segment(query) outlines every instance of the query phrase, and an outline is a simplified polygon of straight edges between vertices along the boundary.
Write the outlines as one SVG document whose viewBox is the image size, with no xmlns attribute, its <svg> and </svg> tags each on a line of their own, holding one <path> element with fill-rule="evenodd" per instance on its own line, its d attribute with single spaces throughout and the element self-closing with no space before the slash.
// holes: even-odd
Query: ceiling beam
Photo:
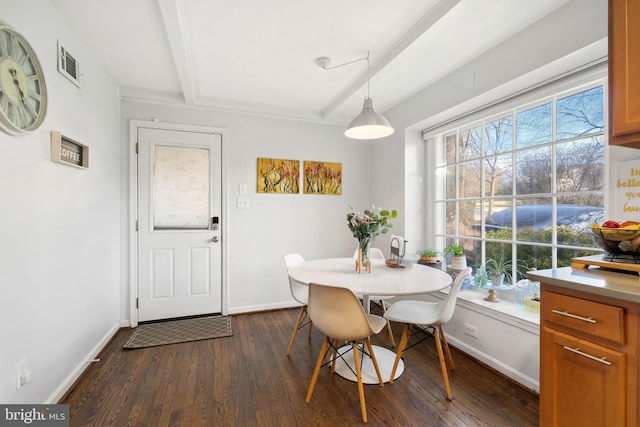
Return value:
<svg viewBox="0 0 640 427">
<path fill-rule="evenodd" d="M 432 8 L 385 52 L 376 60 L 370 64 L 370 69 L 368 74 L 366 70 L 355 79 L 353 83 L 348 86 L 326 107 L 321 112 L 321 117 L 326 118 L 331 114 L 359 90 L 367 83 L 368 75 L 372 78 L 387 66 L 403 52 L 408 47 L 413 43 L 462 0 L 441 0 Z"/>
<path fill-rule="evenodd" d="M 158 0 L 158 2 L 163 19 L 167 36 L 173 56 L 175 66 L 184 98 L 186 103 L 192 105 L 196 105 L 196 93 L 189 43 L 183 0 Z"/>
</svg>

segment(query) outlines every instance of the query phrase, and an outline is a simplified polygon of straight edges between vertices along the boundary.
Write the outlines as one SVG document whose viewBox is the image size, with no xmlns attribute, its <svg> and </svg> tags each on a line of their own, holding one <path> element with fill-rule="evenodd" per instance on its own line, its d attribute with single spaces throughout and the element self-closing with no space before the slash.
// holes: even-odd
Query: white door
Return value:
<svg viewBox="0 0 640 427">
<path fill-rule="evenodd" d="M 221 201 L 221 136 L 217 134 L 158 129 L 138 128 L 138 321 L 144 321 L 222 312 L 222 298 Z"/>
</svg>

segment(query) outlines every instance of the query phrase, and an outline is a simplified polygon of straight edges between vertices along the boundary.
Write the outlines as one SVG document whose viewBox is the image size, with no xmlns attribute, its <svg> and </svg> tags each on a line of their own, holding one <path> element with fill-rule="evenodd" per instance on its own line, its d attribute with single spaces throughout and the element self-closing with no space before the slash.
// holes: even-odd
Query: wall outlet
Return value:
<svg viewBox="0 0 640 427">
<path fill-rule="evenodd" d="M 479 338 L 478 330 L 477 326 L 472 325 L 468 323 L 465 323 L 464 325 L 465 329 L 464 333 L 475 338 Z"/>
<path fill-rule="evenodd" d="M 249 198 L 247 197 L 237 197 L 237 208 L 244 209 L 248 209 L 249 207 Z"/>
</svg>

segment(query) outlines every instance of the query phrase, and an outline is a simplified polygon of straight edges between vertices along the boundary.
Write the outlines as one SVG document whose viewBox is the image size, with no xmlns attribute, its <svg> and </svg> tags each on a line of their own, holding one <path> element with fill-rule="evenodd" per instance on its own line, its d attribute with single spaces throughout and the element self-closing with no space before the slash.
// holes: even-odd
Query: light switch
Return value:
<svg viewBox="0 0 640 427">
<path fill-rule="evenodd" d="M 249 198 L 247 197 L 237 197 L 237 208 L 244 209 L 248 209 L 249 207 Z"/>
<path fill-rule="evenodd" d="M 240 184 L 239 187 L 239 195 L 244 196 L 248 194 L 248 188 L 247 184 Z"/>
</svg>

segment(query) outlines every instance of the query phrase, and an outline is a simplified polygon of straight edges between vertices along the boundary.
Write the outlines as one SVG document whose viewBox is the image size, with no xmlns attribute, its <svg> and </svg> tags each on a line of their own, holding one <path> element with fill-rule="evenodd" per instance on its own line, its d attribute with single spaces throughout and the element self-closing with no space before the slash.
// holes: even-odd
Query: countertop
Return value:
<svg viewBox="0 0 640 427">
<path fill-rule="evenodd" d="M 565 267 L 554 269 L 532 271 L 527 273 L 528 278 L 543 283 L 602 296 L 614 298 L 635 303 L 640 303 L 640 275 L 636 272 L 620 272 L 592 266 L 587 268 L 571 267 Z"/>
</svg>

